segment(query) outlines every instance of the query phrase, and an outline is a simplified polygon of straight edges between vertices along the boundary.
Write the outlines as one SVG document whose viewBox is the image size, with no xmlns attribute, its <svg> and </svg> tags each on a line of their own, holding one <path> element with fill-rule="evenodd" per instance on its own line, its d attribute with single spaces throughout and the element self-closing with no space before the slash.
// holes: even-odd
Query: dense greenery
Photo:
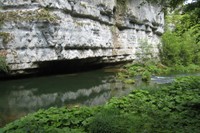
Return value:
<svg viewBox="0 0 200 133">
<path fill-rule="evenodd" d="M 161 59 L 162 63 L 169 66 L 173 66 L 174 64 L 188 66 L 186 65 L 193 64 L 200 65 L 200 14 L 200 0 L 195 3 L 189 4 L 185 6 L 184 7 L 183 9 L 175 11 L 174 13 L 168 15 L 166 19 L 167 24 L 166 27 L 166 31 L 162 38 L 163 42 L 163 44 L 161 50 Z"/>
<path fill-rule="evenodd" d="M 141 76 L 141 79 L 144 81 L 150 81 L 151 76 L 154 75 L 167 75 L 171 74 L 186 73 L 192 73 L 200 71 L 200 66 L 193 64 L 187 65 L 189 66 L 178 65 L 174 65 L 170 67 L 163 65 L 160 63 L 150 62 L 146 62 L 144 63 L 139 63 L 129 64 L 125 65 L 117 75 L 118 78 L 126 83 L 128 82 L 129 83 L 128 81 L 132 81 L 136 76 Z M 134 82 L 129 82 L 132 83 Z"/>
<path fill-rule="evenodd" d="M 12 133 L 31 132 L 62 132 L 72 132 L 77 133 L 81 132 L 104 133 L 124 133 L 153 132 L 151 133 L 158 132 L 168 133 L 173 132 L 182 133 L 187 132 L 198 133 L 200 126 L 200 77 L 186 77 L 177 79 L 172 85 L 160 88 L 156 87 L 148 88 L 142 88 L 134 90 L 127 96 L 120 98 L 114 98 L 109 101 L 106 105 L 92 108 L 87 107 L 73 108 L 70 109 L 66 108 L 51 108 L 47 110 L 41 110 L 33 114 L 31 114 L 21 119 L 9 124 L 1 130 L 4 132 Z"/>
</svg>

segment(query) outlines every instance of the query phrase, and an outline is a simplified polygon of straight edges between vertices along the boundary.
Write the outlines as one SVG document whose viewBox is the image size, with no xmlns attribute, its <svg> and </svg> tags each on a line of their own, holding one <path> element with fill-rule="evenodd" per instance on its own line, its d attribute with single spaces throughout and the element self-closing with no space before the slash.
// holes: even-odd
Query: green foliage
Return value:
<svg viewBox="0 0 200 133">
<path fill-rule="evenodd" d="M 97 133 L 127 133 L 150 132 L 161 132 L 168 133 L 175 132 L 180 133 L 189 132 L 198 133 L 200 125 L 200 77 L 183 77 L 175 80 L 175 82 L 168 86 L 159 88 L 142 88 L 134 90 L 127 96 L 119 98 L 112 98 L 106 105 L 92 108 L 86 107 L 68 109 L 66 108 L 51 108 L 47 110 L 41 110 L 33 114 L 31 114 L 7 125 L 3 128 L 3 132 L 13 133 L 30 132 L 61 132 L 82 133 L 86 132 Z"/>
<path fill-rule="evenodd" d="M 146 70 L 146 72 L 145 70 L 142 74 L 142 81 L 148 82 L 149 80 L 150 82 L 151 77 L 151 73 L 150 72 Z"/>
<path fill-rule="evenodd" d="M 199 51 L 197 51 L 198 47 L 195 41 L 195 38 L 190 31 L 185 32 L 182 36 L 177 35 L 177 33 L 170 31 L 168 31 L 162 36 L 163 42 L 162 50 L 160 51 L 160 55 L 162 63 L 168 66 L 172 66 L 176 64 L 179 65 L 184 65 L 186 66 L 190 64 L 195 64 L 200 61 L 197 61 L 197 58 L 200 58 L 196 56 L 200 55 Z"/>
<path fill-rule="evenodd" d="M 133 79 L 128 79 L 124 80 L 124 83 L 129 84 L 134 84 L 135 82 L 135 80 Z"/>
<path fill-rule="evenodd" d="M 198 0 L 197 2 L 187 5 L 185 5 L 181 14 L 179 10 L 174 12 L 175 13 L 168 15 L 166 18 L 167 26 L 168 28 L 170 24 L 174 26 L 174 28 L 166 31 L 162 37 L 163 46 L 162 47 L 160 51 L 160 55 L 162 63 L 168 66 L 178 65 L 182 65 L 187 66 L 191 64 L 193 64 L 200 65 L 200 16 L 199 18 L 200 9 L 197 5 L 200 3 Z M 195 8 L 191 9 L 191 4 L 193 8 L 194 7 Z"/>
<path fill-rule="evenodd" d="M 160 63 L 149 62 L 145 62 L 144 64 L 140 63 L 128 64 L 123 67 L 120 72 L 117 73 L 117 78 L 123 82 L 127 84 L 132 84 L 136 83 L 132 80 L 137 76 L 137 77 L 141 77 L 141 80 L 145 82 L 149 82 L 151 78 L 152 75 L 164 75 L 188 73 L 192 73 L 199 72 L 200 70 L 200 65 L 190 64 L 186 66 L 184 65 L 180 65 L 176 64 L 172 66 L 169 67 L 164 65 Z"/>
<path fill-rule="evenodd" d="M 52 23 L 56 23 L 58 19 L 58 17 L 54 15 L 50 14 L 51 13 L 47 10 L 45 9 L 42 9 L 33 11 L 20 12 L 12 11 L 0 13 L 0 24 L 1 26 L 4 22 L 15 21 L 31 21 L 29 22 L 36 21 L 46 21 Z"/>
<path fill-rule="evenodd" d="M 0 56 L 0 72 L 8 72 L 8 69 L 5 57 Z"/>
<path fill-rule="evenodd" d="M 140 40 L 139 45 L 140 43 L 139 50 L 137 50 L 136 54 L 138 62 L 144 63 L 149 61 L 150 59 L 152 62 L 155 57 L 153 55 L 154 51 L 153 53 L 153 45 L 149 43 L 147 39 L 143 39 L 145 40 Z"/>
<path fill-rule="evenodd" d="M 170 86 L 159 89 L 153 89 L 135 90 L 127 96 L 120 99 L 112 99 L 107 105 L 113 107 L 120 109 L 126 114 L 126 113 L 130 114 L 131 113 L 133 117 L 135 117 L 137 125 L 133 128 L 137 130 L 136 132 L 144 132 L 146 131 L 151 132 L 181 132 L 179 133 L 188 132 L 193 132 L 197 133 L 200 125 L 200 115 L 199 111 L 200 105 L 200 87 L 199 89 L 200 83 L 200 77 L 187 77 L 178 79 Z"/>
<path fill-rule="evenodd" d="M 148 82 L 150 79 L 152 74 L 160 74 L 161 69 L 159 68 L 155 65 L 157 61 L 156 57 L 154 57 L 153 53 L 153 49 L 152 44 L 148 43 L 149 42 L 145 39 L 140 41 L 140 46 L 136 53 L 137 59 L 137 63 L 125 65 L 123 69 L 117 75 L 117 77 L 125 83 L 129 83 L 127 84 L 134 83 L 132 80 L 136 76 L 141 76 L 143 81 Z"/>
<path fill-rule="evenodd" d="M 117 13 L 122 14 L 124 14 L 127 8 L 128 0 L 118 0 L 116 1 L 117 3 Z"/>
<path fill-rule="evenodd" d="M 96 115 L 95 116 L 90 126 L 90 131 L 93 133 L 126 133 L 131 131 L 131 128 L 134 121 L 131 118 L 130 120 L 130 115 L 127 115 L 121 114 L 119 110 L 117 109 L 107 109 L 102 111 Z"/>
<path fill-rule="evenodd" d="M 177 7 L 181 5 L 183 5 L 184 2 L 188 0 L 144 0 L 150 3 L 154 3 L 159 5 L 162 6 L 163 9 L 161 10 L 166 10 L 170 8 L 172 10 L 173 10 Z"/>
<path fill-rule="evenodd" d="M 145 62 L 144 64 L 138 63 L 133 64 L 129 64 L 125 65 L 123 69 L 121 71 L 117 76 L 118 78 L 126 83 L 128 82 L 125 82 L 130 80 L 130 81 L 137 76 L 141 76 L 142 81 L 146 82 L 150 81 L 151 75 L 160 74 L 166 73 L 166 69 L 164 69 L 160 66 L 158 65 L 160 64 L 155 65 L 155 63 L 149 62 Z M 165 68 L 167 67 L 162 66 Z"/>
<path fill-rule="evenodd" d="M 81 127 L 85 126 L 85 128 L 90 120 L 90 117 L 94 115 L 94 112 L 97 112 L 98 108 L 87 108 L 83 107 L 81 108 L 75 108 L 71 109 L 61 108 L 59 109 L 55 108 L 51 108 L 47 110 L 41 110 L 37 112 L 14 122 L 8 125 L 4 128 L 5 132 L 9 132 L 10 133 L 11 131 L 20 132 L 40 132 L 49 131 L 49 132 L 57 130 L 64 131 L 70 129 L 71 131 L 78 130 L 83 132 L 83 130 Z"/>
</svg>

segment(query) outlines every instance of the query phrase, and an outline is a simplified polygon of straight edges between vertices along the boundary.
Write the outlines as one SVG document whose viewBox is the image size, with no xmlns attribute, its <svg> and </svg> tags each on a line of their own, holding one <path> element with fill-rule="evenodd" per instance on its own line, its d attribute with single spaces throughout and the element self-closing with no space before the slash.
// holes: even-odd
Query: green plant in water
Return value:
<svg viewBox="0 0 200 133">
<path fill-rule="evenodd" d="M 142 74 L 142 81 L 146 82 L 150 81 L 151 77 L 151 73 L 150 72 L 146 70 L 146 72 L 145 70 Z"/>
<path fill-rule="evenodd" d="M 135 80 L 133 79 L 126 79 L 122 81 L 125 83 L 128 84 L 135 84 Z"/>
</svg>

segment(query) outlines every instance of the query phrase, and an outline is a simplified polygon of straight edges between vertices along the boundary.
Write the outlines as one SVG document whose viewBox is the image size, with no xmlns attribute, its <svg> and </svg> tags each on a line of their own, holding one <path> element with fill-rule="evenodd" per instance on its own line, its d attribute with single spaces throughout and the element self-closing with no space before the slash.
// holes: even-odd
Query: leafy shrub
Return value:
<svg viewBox="0 0 200 133">
<path fill-rule="evenodd" d="M 132 124 L 132 121 L 130 121 L 129 117 L 120 114 L 119 110 L 115 109 L 111 109 L 107 110 L 104 110 L 100 112 L 100 113 L 95 116 L 90 126 L 90 131 L 93 133 L 127 133 Z"/>
<path fill-rule="evenodd" d="M 9 133 L 14 130 L 16 132 L 22 132 L 20 131 L 27 132 L 42 132 L 50 130 L 58 130 L 56 129 L 68 130 L 65 128 L 70 128 L 70 130 L 72 130 L 77 129 L 81 131 L 83 126 L 83 124 L 86 128 L 89 121 L 91 120 L 87 119 L 92 116 L 94 112 L 97 112 L 98 108 L 87 108 L 84 107 L 80 108 L 75 108 L 71 109 L 61 108 L 59 109 L 55 108 L 51 108 L 47 110 L 41 110 L 33 114 L 28 115 L 28 116 L 14 122 L 8 125 L 4 128 L 5 130 L 5 132 L 9 132 Z"/>
<path fill-rule="evenodd" d="M 142 81 L 148 82 L 149 80 L 150 82 L 151 77 L 151 73 L 150 72 L 146 70 L 146 72 L 145 70 L 142 74 Z"/>
<path fill-rule="evenodd" d="M 156 56 L 153 50 L 153 44 L 149 43 L 147 39 L 143 39 L 145 40 L 140 40 L 139 43 L 140 44 L 138 48 L 139 48 L 136 52 L 136 56 L 137 62 L 141 63 L 142 64 L 148 63 L 148 64 L 152 62 L 154 63 L 157 62 L 157 54 Z"/>
<path fill-rule="evenodd" d="M 196 1 L 195 4 L 193 4 L 185 5 L 184 8 L 180 14 L 180 10 L 175 11 L 173 14 L 169 14 L 166 18 L 167 26 L 167 30 L 162 37 L 162 40 L 163 44 L 160 51 L 161 60 L 163 64 L 168 66 L 181 65 L 187 66 L 191 64 L 193 64 L 200 65 L 200 26 L 199 22 L 200 22 L 199 16 L 200 10 L 199 5 L 200 1 Z M 174 28 L 173 29 L 169 29 L 169 24 L 173 24 Z"/>
<path fill-rule="evenodd" d="M 181 36 L 179 36 L 175 33 L 171 31 L 167 31 L 162 37 L 163 42 L 162 49 L 160 53 L 162 63 L 168 66 L 172 66 L 176 64 L 179 65 L 183 65 L 187 66 L 187 65 L 195 63 L 194 61 L 196 57 L 195 53 L 196 49 L 195 42 L 195 38 L 191 35 L 192 33 L 188 31 Z"/>
</svg>

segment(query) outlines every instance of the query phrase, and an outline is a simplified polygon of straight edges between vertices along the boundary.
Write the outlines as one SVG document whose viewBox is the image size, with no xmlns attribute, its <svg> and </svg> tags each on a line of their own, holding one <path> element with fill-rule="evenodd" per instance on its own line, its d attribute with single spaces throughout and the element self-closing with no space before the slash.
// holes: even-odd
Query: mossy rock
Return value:
<svg viewBox="0 0 200 133">
<path fill-rule="evenodd" d="M 147 71 L 144 71 L 142 74 L 142 81 L 147 82 L 149 82 L 151 78 L 151 72 Z"/>
<path fill-rule="evenodd" d="M 25 22 L 39 21 L 52 23 L 56 23 L 59 18 L 55 15 L 50 13 L 48 10 L 44 9 L 37 9 L 39 10 L 29 11 L 12 11 L 4 12 L 0 12 L 0 24 L 1 26 L 4 22 L 17 21 L 27 21 Z"/>
<path fill-rule="evenodd" d="M 124 72 L 119 72 L 117 75 L 118 78 L 123 79 L 129 78 L 129 74 L 123 73 Z"/>
<path fill-rule="evenodd" d="M 0 32 L 0 38 L 4 39 L 3 40 L 3 44 L 7 44 L 8 42 L 12 40 L 12 37 L 10 33 L 4 32 Z"/>
<path fill-rule="evenodd" d="M 8 72 L 8 68 L 7 64 L 6 59 L 5 57 L 0 56 L 0 72 Z"/>
<path fill-rule="evenodd" d="M 135 84 L 135 80 L 133 79 L 129 79 L 122 81 L 126 84 Z"/>
</svg>

